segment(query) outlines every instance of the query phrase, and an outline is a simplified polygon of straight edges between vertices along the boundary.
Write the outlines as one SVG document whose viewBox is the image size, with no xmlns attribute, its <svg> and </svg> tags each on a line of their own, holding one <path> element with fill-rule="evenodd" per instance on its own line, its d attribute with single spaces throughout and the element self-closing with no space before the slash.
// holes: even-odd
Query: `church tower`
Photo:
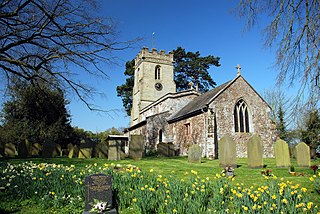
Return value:
<svg viewBox="0 0 320 214">
<path fill-rule="evenodd" d="M 140 122 L 141 122 L 140 111 L 145 107 L 152 103 L 161 97 L 169 93 L 176 93 L 176 86 L 174 80 L 174 66 L 173 53 L 166 54 L 162 49 L 159 53 L 156 49 L 152 49 L 150 53 L 148 48 L 143 48 L 136 57 L 135 60 L 134 85 L 133 90 L 133 97 L 131 115 L 131 122 L 130 126 L 132 126 Z"/>
</svg>

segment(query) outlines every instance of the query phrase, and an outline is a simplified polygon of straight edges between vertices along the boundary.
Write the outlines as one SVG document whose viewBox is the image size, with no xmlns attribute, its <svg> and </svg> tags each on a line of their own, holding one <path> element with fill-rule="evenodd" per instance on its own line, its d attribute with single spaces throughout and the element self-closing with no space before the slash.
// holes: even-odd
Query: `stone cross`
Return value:
<svg viewBox="0 0 320 214">
<path fill-rule="evenodd" d="M 241 68 L 239 64 L 236 66 L 237 72 L 237 74 L 240 75 L 240 72 Z"/>
</svg>

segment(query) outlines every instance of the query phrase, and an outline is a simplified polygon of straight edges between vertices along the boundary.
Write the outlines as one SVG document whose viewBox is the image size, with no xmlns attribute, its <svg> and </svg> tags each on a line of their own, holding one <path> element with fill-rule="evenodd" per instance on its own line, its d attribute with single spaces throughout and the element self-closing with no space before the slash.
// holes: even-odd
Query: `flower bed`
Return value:
<svg viewBox="0 0 320 214">
<path fill-rule="evenodd" d="M 0 192 L 8 202 L 17 198 L 33 201 L 44 209 L 55 207 L 61 213 L 81 213 L 84 207 L 83 184 L 85 176 L 99 172 L 109 174 L 113 177 L 113 187 L 117 192 L 117 202 L 120 210 L 130 213 L 219 213 L 223 212 L 236 213 L 317 213 L 319 209 L 308 198 L 307 189 L 299 185 L 275 176 L 265 176 L 265 181 L 263 185 L 247 187 L 235 178 L 228 178 L 219 174 L 204 178 L 199 177 L 197 172 L 193 170 L 187 172 L 185 178 L 177 179 L 174 175 L 164 176 L 157 174 L 154 170 L 144 171 L 132 165 L 123 166 L 111 164 L 100 165 L 96 164 L 88 165 L 84 168 L 76 167 L 72 165 L 68 166 L 53 164 L 26 162 L 22 164 L 8 164 L 1 167 Z M 318 181 L 319 177 L 315 176 L 312 181 Z"/>
</svg>

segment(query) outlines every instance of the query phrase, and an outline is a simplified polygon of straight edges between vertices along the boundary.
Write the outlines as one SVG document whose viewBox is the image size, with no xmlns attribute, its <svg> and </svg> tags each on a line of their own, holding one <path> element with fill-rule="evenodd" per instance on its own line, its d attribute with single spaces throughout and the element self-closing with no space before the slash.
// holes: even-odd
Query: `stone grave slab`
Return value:
<svg viewBox="0 0 320 214">
<path fill-rule="evenodd" d="M 93 206 L 94 200 L 97 200 L 102 202 L 106 202 L 110 206 L 110 210 L 102 213 L 116 214 L 117 212 L 113 201 L 112 184 L 112 179 L 110 175 L 102 174 L 94 174 L 86 177 L 85 180 L 84 184 L 85 188 L 85 209 L 84 214 L 89 214 Z"/>
<path fill-rule="evenodd" d="M 44 143 L 42 149 L 42 157 L 47 158 L 54 158 L 58 156 L 59 155 L 59 151 L 57 151 L 57 145 L 56 143 L 48 142 L 46 143 Z"/>
<path fill-rule="evenodd" d="M 310 167 L 311 163 L 310 152 L 310 147 L 306 144 L 304 142 L 300 142 L 300 143 L 296 145 L 296 156 L 297 166 L 302 167 Z"/>
<path fill-rule="evenodd" d="M 97 156 L 98 158 L 107 159 L 108 157 L 108 147 L 107 142 L 100 142 L 96 147 L 97 152 Z"/>
<path fill-rule="evenodd" d="M 142 158 L 144 149 L 144 137 L 141 135 L 131 135 L 130 139 L 129 148 L 129 157 L 133 159 L 138 160 Z"/>
<path fill-rule="evenodd" d="M 32 144 L 32 148 L 31 153 L 32 156 L 38 156 L 42 150 L 42 148 L 41 144 L 37 143 L 33 143 L 35 144 Z"/>
<path fill-rule="evenodd" d="M 193 163 L 201 163 L 202 154 L 202 150 L 201 146 L 200 146 L 196 144 L 195 144 L 191 146 L 190 145 L 188 152 L 188 162 Z"/>
<path fill-rule="evenodd" d="M 15 145 L 11 143 L 6 143 L 8 144 L 5 144 L 4 152 L 4 156 L 7 157 L 15 157 L 17 155 L 17 151 Z"/>
<path fill-rule="evenodd" d="M 169 157 L 175 156 L 175 151 L 174 144 L 172 143 L 159 143 L 157 146 L 157 151 L 159 155 Z"/>
<path fill-rule="evenodd" d="M 26 158 L 31 156 L 32 144 L 27 140 L 25 140 L 19 143 L 17 148 L 18 150 L 18 157 L 22 158 Z"/>
<path fill-rule="evenodd" d="M 0 157 L 4 157 L 5 145 L 3 142 L 0 142 Z"/>
<path fill-rule="evenodd" d="M 254 134 L 248 141 L 247 143 L 248 165 L 249 168 L 259 168 L 263 167 L 263 146 L 261 138 L 256 134 Z"/>
<path fill-rule="evenodd" d="M 68 150 L 68 158 L 73 158 L 74 156 L 74 148 L 73 144 L 69 143 L 67 146 Z"/>
<path fill-rule="evenodd" d="M 275 152 L 276 166 L 279 167 L 289 167 L 291 165 L 290 160 L 289 148 L 287 143 L 284 140 L 278 139 L 275 144 L 275 148 L 274 146 Z"/>
<path fill-rule="evenodd" d="M 91 148 L 81 148 L 80 150 L 79 148 L 79 153 L 78 158 L 82 158 L 87 159 L 91 158 L 92 152 L 93 149 Z"/>
<path fill-rule="evenodd" d="M 227 135 L 223 137 L 218 141 L 218 153 L 219 165 L 224 168 L 229 166 L 234 168 L 237 166 L 236 161 L 236 144 L 234 141 L 230 136 Z"/>
</svg>

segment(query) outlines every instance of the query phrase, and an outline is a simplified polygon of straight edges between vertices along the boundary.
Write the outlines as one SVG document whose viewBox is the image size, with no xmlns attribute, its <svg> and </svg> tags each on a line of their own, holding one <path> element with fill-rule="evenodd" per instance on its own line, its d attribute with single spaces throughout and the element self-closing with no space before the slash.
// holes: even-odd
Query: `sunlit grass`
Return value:
<svg viewBox="0 0 320 214">
<path fill-rule="evenodd" d="M 112 163 L 119 164 L 123 166 L 134 165 L 141 169 L 141 171 L 146 172 L 152 171 L 152 173 L 177 180 L 187 180 L 194 176 L 192 171 L 196 171 L 198 177 L 203 178 L 214 179 L 216 175 L 221 173 L 222 170 L 219 166 L 219 161 L 217 160 L 202 159 L 202 163 L 188 163 L 187 158 L 183 157 L 166 158 L 162 157 L 150 157 L 139 160 L 126 159 L 119 161 L 110 161 L 102 159 L 69 159 L 65 158 L 45 159 L 39 158 L 20 160 L 15 159 L 5 160 L 0 163 L 0 166 L 4 166 L 8 162 L 11 164 L 25 163 L 27 161 L 31 161 L 36 164 L 47 163 L 51 163 L 60 164 L 66 166 L 74 165 L 76 169 L 81 170 L 86 173 L 92 173 L 88 167 L 88 165 L 104 166 Z M 313 170 L 306 168 L 300 168 L 295 166 L 296 164 L 294 160 L 292 160 L 292 164 L 299 176 L 293 176 L 288 173 L 289 168 L 276 168 L 275 159 L 264 159 L 265 169 L 249 169 L 247 166 L 247 161 L 245 158 L 237 159 L 238 166 L 235 170 L 235 181 L 243 184 L 243 188 L 248 188 L 252 186 L 258 187 L 265 184 L 266 180 L 261 174 L 261 170 L 269 169 L 272 170 L 272 174 L 279 178 L 283 178 L 283 180 L 297 184 L 308 189 L 307 193 L 310 198 L 315 204 L 320 205 L 320 197 L 313 189 L 313 184 L 309 179 L 313 174 Z M 41 213 L 43 208 L 31 200 L 25 200 L 22 202 L 17 210 L 22 213 L 32 213 L 32 210 L 38 210 L 37 213 Z M 6 204 L 2 203 L 1 206 L 9 207 L 13 205 L 8 202 Z M 319 160 L 311 162 L 313 164 L 320 164 Z M 93 168 L 97 170 L 99 168 Z"/>
</svg>

